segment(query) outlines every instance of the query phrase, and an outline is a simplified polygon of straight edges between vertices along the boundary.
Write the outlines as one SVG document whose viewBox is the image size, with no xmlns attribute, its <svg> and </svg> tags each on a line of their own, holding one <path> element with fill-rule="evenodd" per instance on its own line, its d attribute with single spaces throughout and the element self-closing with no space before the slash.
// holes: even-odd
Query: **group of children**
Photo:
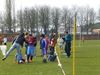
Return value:
<svg viewBox="0 0 100 75">
<path fill-rule="evenodd" d="M 25 54 L 26 58 L 24 60 L 21 55 L 19 58 L 18 53 L 16 55 L 16 59 L 18 63 L 24 63 L 26 61 L 28 63 L 32 62 L 33 56 L 34 56 L 34 52 L 36 48 L 37 42 L 37 38 L 32 34 L 30 34 L 26 33 L 24 37 L 26 39 L 24 40 L 26 49 Z M 16 39 L 15 38 L 15 40 L 16 40 Z M 19 59 L 20 58 L 22 59 Z"/>
<path fill-rule="evenodd" d="M 32 62 L 33 56 L 34 56 L 34 52 L 36 48 L 37 43 L 37 39 L 34 35 L 26 33 L 22 33 L 18 35 L 13 41 L 12 45 L 8 51 L 6 53 L 3 59 L 2 58 L 3 62 L 16 47 L 17 52 L 16 53 L 16 59 L 18 63 L 24 63 L 25 61 L 29 63 Z M 40 47 L 42 52 L 43 60 L 44 63 L 47 63 L 47 59 L 50 61 L 54 61 L 56 58 L 56 56 L 54 52 L 55 52 L 54 48 L 56 44 L 56 40 L 54 32 L 51 36 L 50 40 L 47 35 L 41 34 L 40 37 Z M 26 53 L 26 59 L 23 59 L 21 51 L 21 45 L 22 47 L 25 41 L 26 46 L 25 44 L 26 50 L 25 55 Z M 48 54 L 47 50 L 48 52 L 48 47 L 50 47 L 50 53 Z"/>
<path fill-rule="evenodd" d="M 55 49 L 54 49 L 56 44 L 56 40 L 54 32 L 51 36 L 50 40 L 47 35 L 42 34 L 41 36 L 40 43 L 40 47 L 42 51 L 43 61 L 45 63 L 46 63 L 48 58 L 49 61 L 55 61 L 56 57 L 55 53 Z M 49 52 L 48 54 L 48 47 L 50 51 Z"/>
</svg>

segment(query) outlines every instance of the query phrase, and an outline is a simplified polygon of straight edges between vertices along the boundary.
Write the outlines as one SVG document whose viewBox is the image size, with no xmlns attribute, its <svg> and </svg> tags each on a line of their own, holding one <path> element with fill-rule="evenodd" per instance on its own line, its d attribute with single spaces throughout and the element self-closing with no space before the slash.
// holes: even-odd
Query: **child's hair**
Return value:
<svg viewBox="0 0 100 75">
<path fill-rule="evenodd" d="M 29 36 L 32 36 L 32 34 L 29 34 Z"/>
<path fill-rule="evenodd" d="M 27 35 L 30 33 L 26 32 L 23 34 Z"/>
<path fill-rule="evenodd" d="M 40 34 L 42 35 L 40 36 L 44 38 L 46 36 L 44 34 Z"/>
</svg>

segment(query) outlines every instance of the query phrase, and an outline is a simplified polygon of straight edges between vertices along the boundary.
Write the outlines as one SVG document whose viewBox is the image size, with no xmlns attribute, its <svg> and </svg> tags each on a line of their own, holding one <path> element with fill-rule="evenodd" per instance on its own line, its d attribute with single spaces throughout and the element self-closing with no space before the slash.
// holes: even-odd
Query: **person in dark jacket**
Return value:
<svg viewBox="0 0 100 75">
<path fill-rule="evenodd" d="M 5 60 L 9 55 L 16 47 L 17 51 L 17 54 L 16 52 L 18 63 L 22 63 L 23 61 L 22 60 L 22 56 L 20 47 L 22 46 L 23 48 L 23 44 L 25 41 L 25 39 L 28 35 L 28 33 L 22 33 L 20 34 L 19 34 L 13 42 L 12 46 L 10 48 L 7 52 L 2 60 Z"/>
<path fill-rule="evenodd" d="M 65 35 L 65 40 L 64 38 L 65 42 L 65 51 L 68 57 L 70 57 L 71 53 L 70 54 L 71 50 L 71 44 L 72 38 L 71 34 L 69 34 L 66 30 Z"/>
</svg>

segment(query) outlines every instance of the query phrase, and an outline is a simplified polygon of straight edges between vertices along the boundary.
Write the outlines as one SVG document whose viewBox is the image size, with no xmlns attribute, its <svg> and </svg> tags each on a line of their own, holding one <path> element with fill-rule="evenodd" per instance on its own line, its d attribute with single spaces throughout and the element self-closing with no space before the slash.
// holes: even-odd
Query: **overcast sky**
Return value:
<svg viewBox="0 0 100 75">
<path fill-rule="evenodd" d="M 70 8 L 71 7 L 75 5 L 78 6 L 83 6 L 81 7 L 88 6 L 89 6 L 95 9 L 96 10 L 98 10 L 100 6 L 100 0 L 15 0 L 15 4 L 16 8 L 15 6 L 16 10 L 26 7 L 30 7 L 34 6 L 38 5 L 36 6 L 47 5 L 53 7 L 61 7 L 59 8 L 66 6 Z M 0 11 L 4 11 L 5 9 L 5 0 L 0 0 Z"/>
</svg>

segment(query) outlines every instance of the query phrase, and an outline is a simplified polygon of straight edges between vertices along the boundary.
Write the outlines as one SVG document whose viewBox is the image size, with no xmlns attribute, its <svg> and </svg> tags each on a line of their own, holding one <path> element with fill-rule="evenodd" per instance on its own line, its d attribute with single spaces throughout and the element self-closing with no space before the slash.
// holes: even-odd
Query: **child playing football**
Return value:
<svg viewBox="0 0 100 75">
<path fill-rule="evenodd" d="M 31 63 L 33 58 L 34 52 L 34 45 L 35 41 L 33 36 L 31 35 L 33 34 L 29 34 L 28 40 L 27 43 L 28 41 L 27 52 L 27 60 L 28 64 L 30 61 Z"/>
</svg>

